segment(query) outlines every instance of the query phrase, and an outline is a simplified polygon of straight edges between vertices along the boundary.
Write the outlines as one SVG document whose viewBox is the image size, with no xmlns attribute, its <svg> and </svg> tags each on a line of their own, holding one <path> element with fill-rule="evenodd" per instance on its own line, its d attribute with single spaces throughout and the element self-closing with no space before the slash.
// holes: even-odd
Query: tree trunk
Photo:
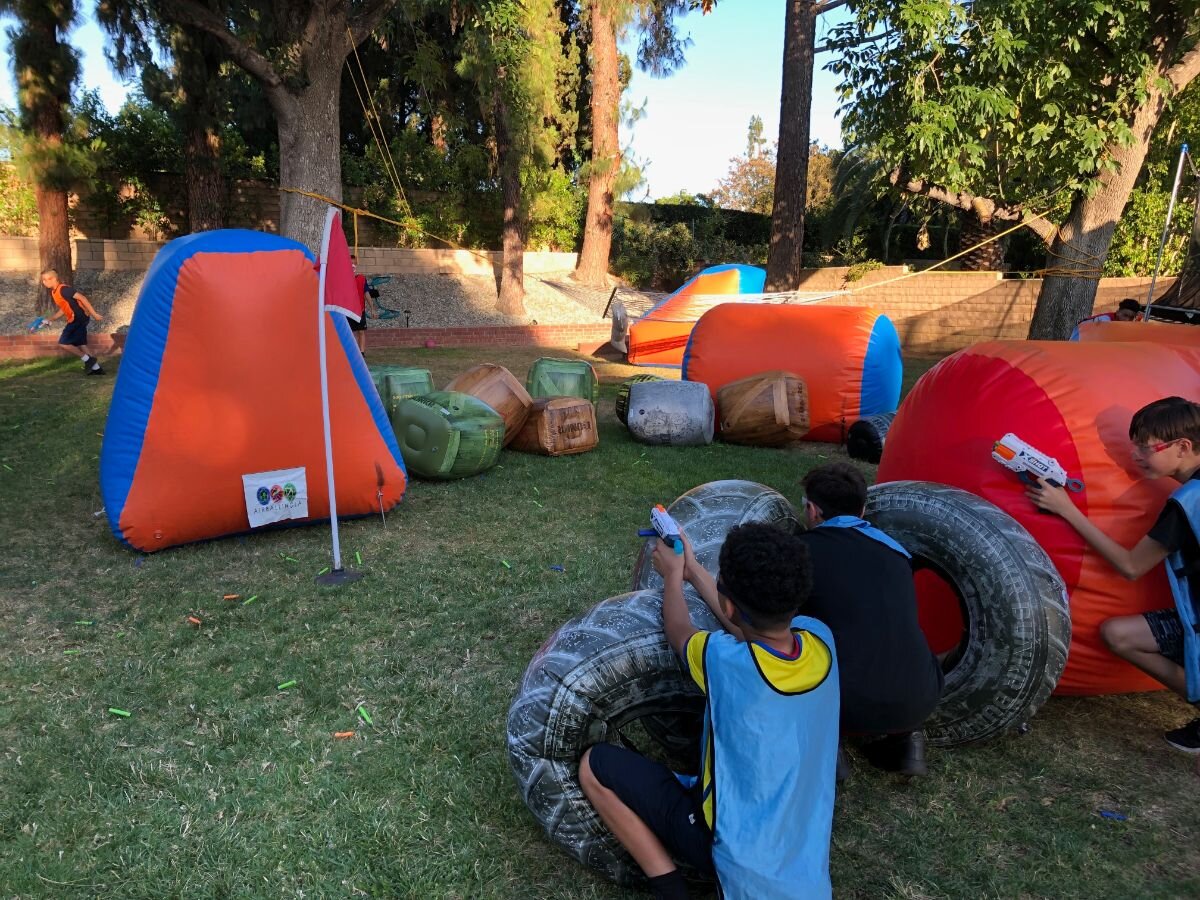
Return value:
<svg viewBox="0 0 1200 900">
<path fill-rule="evenodd" d="M 280 186 L 313 192 L 340 202 L 342 198 L 342 183 L 340 166 L 339 85 L 342 60 L 330 58 L 309 66 L 310 81 L 300 93 L 287 95 L 289 100 L 272 102 L 278 125 L 280 144 Z M 304 244 L 315 252 L 319 251 L 327 206 L 325 202 L 294 193 L 280 192 L 281 212 L 280 233 Z"/>
<path fill-rule="evenodd" d="M 612 239 L 614 199 L 613 192 L 621 161 L 618 127 L 618 109 L 620 93 L 619 64 L 614 16 L 609 3 L 593 0 L 591 15 L 591 89 L 592 149 L 590 168 L 588 201 L 583 241 L 575 274 L 576 279 L 586 284 L 606 286 Z"/>
<path fill-rule="evenodd" d="M 71 284 L 73 279 L 68 211 L 68 200 L 66 191 L 52 189 L 36 185 L 35 191 L 39 220 L 39 258 L 42 270 L 54 268 L 64 283 Z M 36 306 L 39 312 L 50 308 L 49 294 L 38 282 Z"/>
<path fill-rule="evenodd" d="M 810 139 L 810 128 L 816 16 L 816 4 L 810 0 L 787 0 L 779 138 L 766 283 L 765 291 L 789 291 L 798 288 L 801 269 Z"/>
<path fill-rule="evenodd" d="M 226 197 L 224 178 L 220 168 L 220 135 L 212 126 L 207 127 L 197 124 L 192 128 L 188 138 L 185 166 L 187 185 L 189 228 L 192 233 L 223 228 Z"/>
<path fill-rule="evenodd" d="M 502 257 L 502 269 L 497 308 L 503 314 L 520 317 L 525 315 L 523 273 L 524 237 L 520 161 L 513 148 L 509 128 L 508 111 L 502 99 L 498 99 L 495 104 L 494 127 L 503 198 Z"/>
<path fill-rule="evenodd" d="M 1039 340 L 1066 340 L 1079 320 L 1091 314 L 1094 305 L 1098 281 L 1116 227 L 1143 165 L 1153 131 L 1165 106 L 1165 97 L 1151 78 L 1146 99 L 1137 110 L 1131 123 L 1134 139 L 1129 147 L 1109 146 L 1109 157 L 1118 164 L 1115 170 L 1104 171 L 1098 178 L 1098 189 L 1090 198 L 1081 192 L 1076 194 L 1066 223 L 1060 227 L 1050 246 L 1047 275 L 1043 282 L 1029 329 L 1029 338 Z"/>
</svg>

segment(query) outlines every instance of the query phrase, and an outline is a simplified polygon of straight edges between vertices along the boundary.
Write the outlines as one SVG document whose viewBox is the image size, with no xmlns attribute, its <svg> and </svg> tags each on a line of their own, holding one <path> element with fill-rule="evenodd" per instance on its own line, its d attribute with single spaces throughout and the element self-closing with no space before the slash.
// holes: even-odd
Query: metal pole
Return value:
<svg viewBox="0 0 1200 900">
<path fill-rule="evenodd" d="M 1188 156 L 1189 149 L 1188 144 L 1182 145 L 1172 192 L 1158 251 L 1155 268 L 1149 288 L 1143 319 L 1144 322 L 1149 322 L 1155 287 L 1171 225 L 1175 204 L 1181 181 L 1184 163 Z"/>
</svg>

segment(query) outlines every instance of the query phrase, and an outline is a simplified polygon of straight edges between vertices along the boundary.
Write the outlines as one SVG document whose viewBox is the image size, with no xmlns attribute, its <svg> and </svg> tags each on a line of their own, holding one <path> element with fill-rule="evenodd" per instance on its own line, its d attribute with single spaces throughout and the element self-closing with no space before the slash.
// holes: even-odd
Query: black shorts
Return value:
<svg viewBox="0 0 1200 900">
<path fill-rule="evenodd" d="M 602 785 L 615 793 L 656 835 L 676 861 L 690 866 L 709 876 L 715 873 L 711 853 L 713 838 L 705 822 L 697 791 L 686 788 L 667 767 L 622 747 L 610 744 L 598 744 L 591 747 L 590 763 L 593 774 Z"/>
<path fill-rule="evenodd" d="M 88 341 L 88 325 L 91 318 L 84 316 L 78 316 L 65 326 L 58 341 L 59 345 L 84 346 Z"/>
<path fill-rule="evenodd" d="M 1180 666 L 1184 665 L 1184 650 L 1182 622 L 1176 609 L 1162 609 L 1144 613 L 1144 617 L 1158 646 L 1158 652 L 1169 660 Z"/>
<path fill-rule="evenodd" d="M 352 331 L 361 331 L 366 330 L 365 312 L 363 318 L 357 321 L 349 316 L 346 317 L 348 323 Z"/>
</svg>

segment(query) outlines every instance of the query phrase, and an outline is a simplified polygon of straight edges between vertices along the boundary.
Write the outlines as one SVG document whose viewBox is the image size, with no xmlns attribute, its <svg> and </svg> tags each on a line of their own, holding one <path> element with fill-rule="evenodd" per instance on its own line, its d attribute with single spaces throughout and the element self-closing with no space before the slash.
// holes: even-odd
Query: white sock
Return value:
<svg viewBox="0 0 1200 900">
<path fill-rule="evenodd" d="M 82 360 L 85 364 L 91 360 L 92 358 L 86 353 L 85 352 L 82 356 Z"/>
<path fill-rule="evenodd" d="M 101 367 L 100 366 L 98 362 L 99 361 L 94 361 L 92 367 L 92 371 L 99 371 Z"/>
</svg>

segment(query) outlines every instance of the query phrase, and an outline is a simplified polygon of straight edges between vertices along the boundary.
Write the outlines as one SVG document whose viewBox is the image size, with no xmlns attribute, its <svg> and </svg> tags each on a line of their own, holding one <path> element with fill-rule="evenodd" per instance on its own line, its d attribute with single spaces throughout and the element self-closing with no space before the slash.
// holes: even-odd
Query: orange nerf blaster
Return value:
<svg viewBox="0 0 1200 900">
<path fill-rule="evenodd" d="M 1063 487 L 1075 493 L 1082 491 L 1084 486 L 1081 480 L 1070 478 L 1067 472 L 1057 460 L 1038 450 L 1012 433 L 1008 433 L 993 444 L 992 458 L 1011 471 L 1015 472 L 1021 480 L 1029 484 L 1037 484 L 1040 477 L 1055 487 Z"/>
</svg>

